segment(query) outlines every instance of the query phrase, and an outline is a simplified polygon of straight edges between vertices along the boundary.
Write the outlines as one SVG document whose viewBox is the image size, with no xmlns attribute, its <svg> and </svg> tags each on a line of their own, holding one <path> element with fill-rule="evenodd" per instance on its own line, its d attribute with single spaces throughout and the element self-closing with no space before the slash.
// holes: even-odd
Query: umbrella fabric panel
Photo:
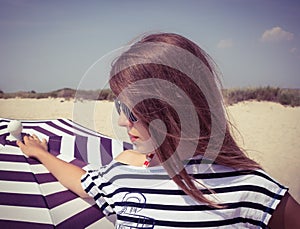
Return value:
<svg viewBox="0 0 300 229">
<path fill-rule="evenodd" d="M 1 145 L 0 152 L 0 225 L 1 228 L 17 228 L 21 227 L 26 228 L 53 228 L 52 219 L 43 195 L 41 193 L 39 186 L 36 182 L 34 175 L 30 169 L 30 165 L 26 162 L 26 158 L 19 149 L 14 146 L 6 145 L 5 148 Z"/>
<path fill-rule="evenodd" d="M 22 121 L 24 132 L 36 135 L 41 138 L 46 138 L 49 142 L 49 147 L 50 151 L 60 150 L 61 154 L 73 156 L 78 159 L 96 166 L 99 166 L 107 164 L 116 156 L 125 149 L 132 149 L 132 145 L 106 136 L 93 131 L 79 125 L 67 119 L 60 119 L 56 120 L 50 120 L 42 122 Z"/>
<path fill-rule="evenodd" d="M 0 186 L 0 200 L 3 208 L 10 207 L 17 208 L 20 201 L 13 201 L 12 194 L 18 199 L 26 199 L 22 207 L 24 211 L 40 209 L 47 210 L 52 222 L 50 224 L 48 219 L 40 218 L 41 223 L 27 218 L 25 219 L 20 219 L 13 216 L 8 216 L 1 213 L 1 221 L 0 226 L 13 224 L 18 225 L 21 223 L 48 226 L 54 225 L 55 227 L 62 228 L 76 225 L 80 228 L 97 225 L 103 214 L 93 200 L 84 200 L 68 190 L 64 187 L 49 173 L 45 167 L 36 160 L 31 158 L 26 158 L 14 142 L 7 142 L 5 139 L 8 134 L 6 130 L 7 125 L 10 120 L 4 119 L 0 121 L 0 142 L 2 145 L 1 150 L 0 163 L 6 163 L 10 166 L 15 163 L 22 163 L 27 166 L 27 171 L 20 171 L 19 166 L 13 166 L 10 171 L 4 170 L 1 164 L 0 181 L 6 183 Z M 68 162 L 86 169 L 94 169 L 102 165 L 109 163 L 112 158 L 125 149 L 133 148 L 131 144 L 121 142 L 90 130 L 79 125 L 69 120 L 63 119 L 57 120 L 27 121 L 22 121 L 24 133 L 35 134 L 39 137 L 47 139 L 50 153 Z M 30 182 L 39 188 L 37 192 L 25 191 L 21 188 L 21 194 L 15 191 L 9 192 L 3 186 L 7 186 L 7 182 L 15 183 L 26 182 Z M 38 219 L 40 214 L 35 214 Z M 9 153 L 1 155 L 5 151 Z M 16 151 L 16 155 L 11 154 Z"/>
<path fill-rule="evenodd" d="M 32 121 L 22 120 L 23 128 L 22 134 L 35 134 L 40 138 L 45 138 L 48 142 L 50 152 L 55 155 L 62 154 L 71 156 L 90 164 L 97 166 L 105 165 L 110 162 L 110 160 L 126 149 L 132 149 L 132 145 L 126 142 L 123 142 L 106 136 L 81 126 L 67 119 L 59 119 L 55 120 L 40 120 Z M 5 139 L 8 135 L 6 129 L 10 119 L 0 119 L 0 144 L 4 145 L 7 144 Z"/>
</svg>

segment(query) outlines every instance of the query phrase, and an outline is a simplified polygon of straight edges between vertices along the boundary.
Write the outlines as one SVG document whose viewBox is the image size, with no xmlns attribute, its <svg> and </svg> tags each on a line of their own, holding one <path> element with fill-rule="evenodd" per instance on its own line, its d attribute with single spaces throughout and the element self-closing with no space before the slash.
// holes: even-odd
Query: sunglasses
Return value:
<svg viewBox="0 0 300 229">
<path fill-rule="evenodd" d="M 114 101 L 116 109 L 119 115 L 120 115 L 121 111 L 122 110 L 124 114 L 129 121 L 133 123 L 137 122 L 138 120 L 131 111 L 125 104 L 118 100 L 116 100 Z"/>
</svg>

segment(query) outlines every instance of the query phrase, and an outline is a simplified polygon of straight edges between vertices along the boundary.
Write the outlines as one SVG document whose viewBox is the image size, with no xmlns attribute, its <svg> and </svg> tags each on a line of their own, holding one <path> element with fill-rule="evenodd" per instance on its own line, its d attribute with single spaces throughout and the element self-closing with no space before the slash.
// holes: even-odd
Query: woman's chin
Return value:
<svg viewBox="0 0 300 229">
<path fill-rule="evenodd" d="M 134 144 L 135 147 L 134 150 L 142 154 L 148 154 L 153 152 L 153 148 L 151 148 L 147 147 L 142 144 Z"/>
</svg>

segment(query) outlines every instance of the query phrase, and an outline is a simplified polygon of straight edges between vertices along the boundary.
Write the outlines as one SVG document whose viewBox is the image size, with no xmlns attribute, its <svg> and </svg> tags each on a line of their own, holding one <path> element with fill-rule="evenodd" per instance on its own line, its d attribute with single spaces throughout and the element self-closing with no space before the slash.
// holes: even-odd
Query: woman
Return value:
<svg viewBox="0 0 300 229">
<path fill-rule="evenodd" d="M 108 165 L 97 170 L 88 172 L 58 159 L 47 152 L 47 143 L 34 136 L 24 138 L 24 143 L 18 142 L 19 146 L 27 156 L 38 158 L 62 184 L 83 198 L 92 197 L 107 216 L 116 216 L 115 228 L 226 228 L 230 227 L 243 228 L 299 228 L 300 222 L 296 217 L 300 207 L 289 194 L 286 188 L 269 177 L 256 162 L 247 157 L 234 140 L 230 132 L 230 126 L 226 118 L 216 72 L 212 61 L 204 51 L 191 41 L 177 34 L 163 33 L 149 35 L 134 44 L 113 63 L 110 81 L 111 88 L 117 98 L 115 103 L 119 116 L 118 124 L 126 128 L 135 149 L 123 152 Z"/>
</svg>

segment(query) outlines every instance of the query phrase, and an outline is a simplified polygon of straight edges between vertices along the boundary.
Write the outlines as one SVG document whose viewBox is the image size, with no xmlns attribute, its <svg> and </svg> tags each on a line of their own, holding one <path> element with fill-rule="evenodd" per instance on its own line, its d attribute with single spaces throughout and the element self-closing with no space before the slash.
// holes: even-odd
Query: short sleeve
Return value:
<svg viewBox="0 0 300 229">
<path fill-rule="evenodd" d="M 261 227 L 264 228 L 267 226 L 272 215 L 282 199 L 288 190 L 288 188 L 282 185 L 263 171 L 259 170 L 252 178 L 252 182 L 256 184 L 251 192 L 251 196 L 248 196 L 256 205 L 261 207 L 254 208 L 250 211 L 247 212 L 248 217 L 261 222 Z"/>
<path fill-rule="evenodd" d="M 88 195 L 89 195 L 94 199 L 96 203 L 104 214 L 107 215 L 114 214 L 114 212 L 110 205 L 107 202 L 104 197 L 104 194 L 100 188 L 103 181 L 101 176 L 99 176 L 99 171 L 97 170 L 93 170 L 95 171 L 89 171 L 84 174 L 81 178 L 81 183 L 82 187 Z"/>
<path fill-rule="evenodd" d="M 264 216 L 263 214 L 262 222 L 267 225 L 268 225 L 269 221 L 270 221 L 271 217 L 279 204 L 283 197 L 287 192 L 288 191 L 288 187 L 286 187 L 278 183 L 274 180 L 273 179 L 273 184 L 269 184 L 266 189 L 270 191 L 271 198 L 266 201 L 266 205 L 269 207 L 266 210 Z"/>
</svg>

